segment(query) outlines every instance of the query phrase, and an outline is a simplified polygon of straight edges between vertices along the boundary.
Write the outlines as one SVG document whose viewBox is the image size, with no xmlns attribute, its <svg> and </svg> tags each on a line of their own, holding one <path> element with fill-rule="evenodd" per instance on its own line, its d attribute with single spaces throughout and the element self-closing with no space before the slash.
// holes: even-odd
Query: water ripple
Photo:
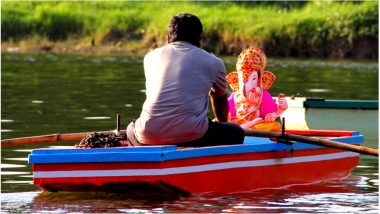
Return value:
<svg viewBox="0 0 380 214">
<path fill-rule="evenodd" d="M 35 104 L 41 104 L 45 102 L 41 100 L 40 100 L 33 100 L 32 103 Z"/>
<path fill-rule="evenodd" d="M 1 119 L 1 123 L 10 123 L 14 122 L 14 120 L 6 119 Z"/>
<path fill-rule="evenodd" d="M 0 165 L 1 169 L 6 168 L 19 168 L 26 167 L 26 165 L 13 164 L 9 164 L 1 163 Z"/>
<path fill-rule="evenodd" d="M 84 117 L 84 119 L 89 120 L 99 120 L 110 119 L 110 117 L 106 116 L 94 116 L 90 117 Z"/>
<path fill-rule="evenodd" d="M 28 161 L 28 158 L 26 157 L 24 158 L 4 158 L 4 160 L 20 161 Z"/>
<path fill-rule="evenodd" d="M 2 175 L 17 175 L 30 174 L 30 172 L 25 172 L 11 171 L 1 171 L 0 175 L 1 174 Z"/>
</svg>

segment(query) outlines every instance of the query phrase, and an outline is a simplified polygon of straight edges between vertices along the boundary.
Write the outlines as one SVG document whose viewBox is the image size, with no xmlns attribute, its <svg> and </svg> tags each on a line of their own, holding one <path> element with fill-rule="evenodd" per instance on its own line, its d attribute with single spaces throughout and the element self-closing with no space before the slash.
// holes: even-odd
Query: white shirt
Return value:
<svg viewBox="0 0 380 214">
<path fill-rule="evenodd" d="M 156 49 L 146 55 L 144 59 L 144 68 L 146 80 L 146 97 L 140 117 L 136 120 L 135 127 L 135 134 L 138 141 L 143 144 L 172 144 L 191 141 L 202 137 L 206 132 L 208 128 L 208 121 L 207 116 L 209 99 L 208 94 L 210 90 L 214 90 L 217 96 L 227 94 L 226 71 L 222 60 L 200 48 L 186 42 L 178 41 Z"/>
</svg>

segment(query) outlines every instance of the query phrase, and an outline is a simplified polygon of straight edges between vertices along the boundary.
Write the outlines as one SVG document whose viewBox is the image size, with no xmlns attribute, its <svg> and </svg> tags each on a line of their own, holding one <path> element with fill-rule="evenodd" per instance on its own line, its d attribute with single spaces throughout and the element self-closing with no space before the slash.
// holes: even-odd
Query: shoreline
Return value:
<svg viewBox="0 0 380 214">
<path fill-rule="evenodd" d="M 143 56 L 147 53 L 155 48 L 162 46 L 164 42 L 158 43 L 150 44 L 151 48 L 143 44 L 143 41 L 135 43 L 131 45 L 124 43 L 121 41 L 114 43 L 110 43 L 97 45 L 93 45 L 88 42 L 67 41 L 53 42 L 46 40 L 37 41 L 24 40 L 17 42 L 1 42 L 1 49 L 2 53 L 21 53 L 25 54 L 30 53 L 41 53 L 68 54 L 91 55 L 108 55 L 131 56 Z M 351 52 L 351 50 L 348 58 L 338 54 L 321 56 L 321 54 L 312 55 L 308 54 L 303 55 L 299 53 L 291 54 L 280 49 L 274 49 L 269 47 L 266 53 L 272 57 L 283 58 L 308 58 L 323 59 L 356 60 L 378 60 L 378 41 L 370 41 L 365 40 L 355 43 L 351 48 L 357 50 Z M 235 46 L 235 51 L 227 53 L 219 52 L 212 47 L 208 48 L 209 44 L 202 45 L 202 48 L 209 52 L 219 56 L 237 56 L 241 50 L 251 45 L 248 43 L 235 43 L 226 44 L 221 42 L 220 46 Z M 340 50 L 335 49 L 330 52 L 340 53 Z M 321 47 L 321 51 L 325 51 L 326 47 Z"/>
<path fill-rule="evenodd" d="M 109 54 L 126 56 L 131 55 L 137 56 L 142 56 L 149 51 L 149 49 L 137 51 L 135 50 L 128 50 L 128 48 L 124 46 L 118 45 L 110 45 L 112 44 L 105 45 L 101 45 L 94 47 L 87 45 L 77 44 L 55 43 L 51 43 L 39 44 L 41 43 L 33 44 L 25 44 L 23 43 L 17 44 L 6 42 L 2 42 L 1 49 L 2 53 L 21 53 L 25 54 L 30 53 L 44 53 L 67 54 L 94 55 L 111 55 Z"/>
</svg>

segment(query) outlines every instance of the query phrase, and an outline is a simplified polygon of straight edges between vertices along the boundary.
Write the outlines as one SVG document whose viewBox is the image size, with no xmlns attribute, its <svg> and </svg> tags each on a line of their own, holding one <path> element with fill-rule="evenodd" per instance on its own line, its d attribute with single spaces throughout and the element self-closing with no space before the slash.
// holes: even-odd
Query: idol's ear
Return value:
<svg viewBox="0 0 380 214">
<path fill-rule="evenodd" d="M 272 72 L 268 71 L 263 71 L 262 76 L 262 85 L 263 83 L 262 88 L 265 90 L 269 90 L 269 89 L 272 85 L 276 79 L 276 77 Z"/>
<path fill-rule="evenodd" d="M 235 71 L 230 73 L 226 76 L 227 82 L 233 91 L 239 91 L 239 85 L 238 72 Z"/>
</svg>

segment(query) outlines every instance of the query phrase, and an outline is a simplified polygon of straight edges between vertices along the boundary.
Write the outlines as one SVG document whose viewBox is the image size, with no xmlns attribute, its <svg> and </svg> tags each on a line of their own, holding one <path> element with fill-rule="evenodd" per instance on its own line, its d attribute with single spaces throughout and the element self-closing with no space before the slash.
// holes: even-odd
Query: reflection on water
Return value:
<svg viewBox="0 0 380 214">
<path fill-rule="evenodd" d="M 2 195 L 4 211 L 11 213 L 21 209 L 25 212 L 47 212 L 60 213 L 64 212 L 99 213 L 128 212 L 148 213 L 157 212 L 163 213 L 170 212 L 180 213 L 187 212 L 211 212 L 215 213 L 226 212 L 249 213 L 287 212 L 308 213 L 312 212 L 327 213 L 359 213 L 372 212 L 377 210 L 378 193 L 374 192 L 363 193 L 357 190 L 357 184 L 366 181 L 357 176 L 350 176 L 344 179 L 336 181 L 327 181 L 317 184 L 285 187 L 278 189 L 265 189 L 240 193 L 233 193 L 225 195 L 219 195 L 208 193 L 195 195 L 185 198 L 180 198 L 166 195 L 132 195 L 109 193 L 41 193 L 37 192 L 19 193 L 6 193 Z"/>
<path fill-rule="evenodd" d="M 133 118 L 138 117 L 145 97 L 145 81 L 142 68 L 142 58 L 136 57 L 86 56 L 2 54 L 2 88 L 1 92 L 2 102 L 1 137 L 6 138 L 57 133 L 65 133 L 115 129 L 115 114 L 120 114 L 124 128 Z M 31 166 L 27 162 L 27 157 L 31 150 L 38 148 L 66 148 L 73 145 L 77 142 L 60 142 L 53 144 L 35 144 L 2 149 L 1 165 L 2 191 L 1 197 L 2 213 L 59 213 L 76 212 L 80 213 L 123 212 L 149 213 L 186 212 L 240 212 L 247 213 L 290 212 L 307 213 L 311 212 L 332 213 L 361 213 L 378 211 L 378 158 L 361 156 L 360 164 L 348 178 L 335 181 L 327 181 L 317 184 L 221 195 L 217 195 L 210 193 L 181 198 L 170 196 L 109 194 L 105 193 L 87 193 L 83 194 L 55 193 L 48 194 L 42 193 L 32 184 Z M 301 95 L 334 99 L 378 99 L 378 64 L 374 62 L 367 62 L 273 59 L 268 60 L 268 69 L 276 73 L 277 79 L 270 91 L 272 94 Z M 227 71 L 234 70 L 236 58 L 225 58 Z M 366 139 L 365 145 L 378 145 L 378 139 Z"/>
<path fill-rule="evenodd" d="M 331 91 L 328 89 L 308 89 L 309 92 L 322 93 Z"/>
</svg>

